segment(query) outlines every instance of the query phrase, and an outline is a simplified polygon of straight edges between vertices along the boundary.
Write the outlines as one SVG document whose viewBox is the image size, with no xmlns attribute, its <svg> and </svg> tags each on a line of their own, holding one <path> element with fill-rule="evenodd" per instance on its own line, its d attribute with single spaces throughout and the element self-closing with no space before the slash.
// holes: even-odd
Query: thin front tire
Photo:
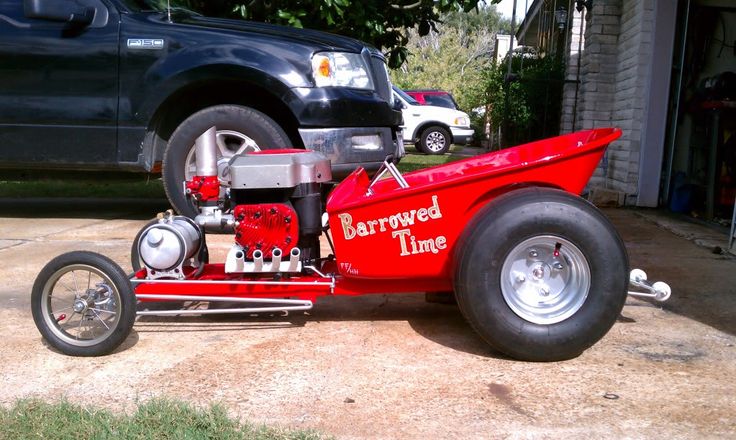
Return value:
<svg viewBox="0 0 736 440">
<path fill-rule="evenodd" d="M 128 337 L 135 319 L 135 298 L 131 284 L 127 276 L 119 266 L 107 257 L 92 252 L 78 251 L 60 255 L 49 262 L 38 275 L 33 287 L 31 301 L 33 318 L 38 330 L 50 345 L 65 354 L 73 356 L 97 356 L 110 353 Z"/>
</svg>

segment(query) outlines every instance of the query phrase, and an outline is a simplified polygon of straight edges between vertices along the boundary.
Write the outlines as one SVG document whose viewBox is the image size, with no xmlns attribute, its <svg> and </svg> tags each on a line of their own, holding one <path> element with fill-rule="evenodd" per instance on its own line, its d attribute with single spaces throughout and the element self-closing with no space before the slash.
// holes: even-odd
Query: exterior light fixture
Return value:
<svg viewBox="0 0 736 440">
<path fill-rule="evenodd" d="M 567 10 L 563 7 L 559 7 L 555 12 L 554 14 L 555 18 L 555 22 L 559 30 L 564 30 L 567 24 L 567 20 L 568 16 Z"/>
</svg>

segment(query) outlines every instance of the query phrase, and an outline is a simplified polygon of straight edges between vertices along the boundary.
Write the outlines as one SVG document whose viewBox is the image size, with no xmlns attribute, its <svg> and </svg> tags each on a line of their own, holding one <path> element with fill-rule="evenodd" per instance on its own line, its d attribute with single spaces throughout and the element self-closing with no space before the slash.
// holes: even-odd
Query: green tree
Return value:
<svg viewBox="0 0 736 440">
<path fill-rule="evenodd" d="M 472 124 L 475 129 L 477 137 L 482 138 L 487 124 L 490 107 L 487 89 L 488 76 L 487 72 L 493 68 L 493 57 L 495 49 L 495 37 L 498 32 L 509 32 L 511 22 L 501 17 L 492 4 L 467 13 L 455 11 L 443 15 L 436 26 L 436 31 L 423 36 L 413 30 L 409 33 L 410 37 L 407 46 L 409 55 L 405 63 L 398 69 L 391 72 L 392 80 L 401 89 L 419 89 L 424 88 L 445 90 L 453 94 L 460 108 L 470 113 Z"/>
<path fill-rule="evenodd" d="M 499 64 L 495 64 L 484 72 L 485 101 L 489 103 L 487 107 L 492 132 L 502 129 L 504 138 L 500 141 L 505 147 L 553 136 L 559 134 L 559 123 L 564 75 L 564 66 L 561 60 L 553 56 L 541 57 L 533 52 L 515 52 L 512 58 L 512 76 L 507 75 L 507 66 L 508 58 Z"/>
<path fill-rule="evenodd" d="M 487 0 L 273 0 L 173 0 L 172 4 L 201 12 L 207 15 L 225 17 L 238 17 L 250 20 L 328 31 L 365 41 L 388 53 L 390 67 L 396 68 L 404 62 L 408 55 L 409 31 L 414 30 L 419 36 L 425 36 L 435 29 L 443 14 L 460 11 L 469 12 L 485 5 Z M 497 3 L 501 0 L 489 0 L 490 3 Z"/>
<path fill-rule="evenodd" d="M 483 4 L 485 0 L 296 0 L 254 0 L 248 3 L 240 2 L 235 9 L 243 18 L 309 28 L 326 30 L 368 42 L 388 53 L 390 66 L 395 68 L 401 65 L 407 58 L 409 51 L 406 46 L 409 41 L 409 30 L 413 29 L 421 36 L 428 35 L 434 29 L 442 14 L 458 11 L 468 12 L 478 8 L 479 4 Z M 501 0 L 491 0 L 497 2 Z"/>
<path fill-rule="evenodd" d="M 452 93 L 461 108 L 467 111 L 485 105 L 485 89 L 483 72 L 491 67 L 495 44 L 495 36 L 498 31 L 508 27 L 508 22 L 501 17 L 494 7 L 490 5 L 468 13 L 456 12 L 445 14 L 436 27 L 437 31 L 423 36 L 412 30 L 407 46 L 409 55 L 405 63 L 398 69 L 392 72 L 392 81 L 402 89 L 433 88 L 445 90 Z"/>
</svg>

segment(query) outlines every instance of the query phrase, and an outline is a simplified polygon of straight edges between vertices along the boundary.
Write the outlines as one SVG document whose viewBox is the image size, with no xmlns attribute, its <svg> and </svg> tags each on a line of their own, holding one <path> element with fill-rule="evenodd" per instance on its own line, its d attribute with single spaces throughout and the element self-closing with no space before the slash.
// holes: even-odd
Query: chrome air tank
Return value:
<svg viewBox="0 0 736 440">
<path fill-rule="evenodd" d="M 187 260 L 195 256 L 199 250 L 202 243 L 202 232 L 193 221 L 187 217 L 181 216 L 174 216 L 162 219 L 157 223 L 146 228 L 141 235 L 138 244 L 139 255 L 144 265 L 151 270 L 160 271 L 168 271 L 175 270 Z"/>
</svg>

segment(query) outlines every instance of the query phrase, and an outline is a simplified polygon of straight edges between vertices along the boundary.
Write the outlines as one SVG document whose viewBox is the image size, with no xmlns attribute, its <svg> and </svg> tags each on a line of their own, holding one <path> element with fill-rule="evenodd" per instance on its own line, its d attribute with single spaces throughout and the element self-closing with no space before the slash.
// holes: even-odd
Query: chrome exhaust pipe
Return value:
<svg viewBox="0 0 736 440">
<path fill-rule="evenodd" d="M 295 272 L 298 271 L 299 262 L 300 258 L 300 249 L 296 247 L 295 247 L 291 249 L 290 254 L 289 263 L 287 271 L 291 272 Z"/>
<path fill-rule="evenodd" d="M 262 272 L 263 268 L 263 253 L 262 251 L 257 249 L 253 252 L 253 256 L 254 268 L 253 272 Z"/>
<path fill-rule="evenodd" d="M 281 264 L 282 252 L 279 248 L 274 248 L 272 252 L 272 259 L 270 269 L 271 272 L 279 272 Z"/>
<path fill-rule="evenodd" d="M 216 127 L 214 126 L 207 130 L 195 140 L 196 168 L 197 175 L 205 177 L 218 175 L 217 164 L 217 146 Z"/>
</svg>

